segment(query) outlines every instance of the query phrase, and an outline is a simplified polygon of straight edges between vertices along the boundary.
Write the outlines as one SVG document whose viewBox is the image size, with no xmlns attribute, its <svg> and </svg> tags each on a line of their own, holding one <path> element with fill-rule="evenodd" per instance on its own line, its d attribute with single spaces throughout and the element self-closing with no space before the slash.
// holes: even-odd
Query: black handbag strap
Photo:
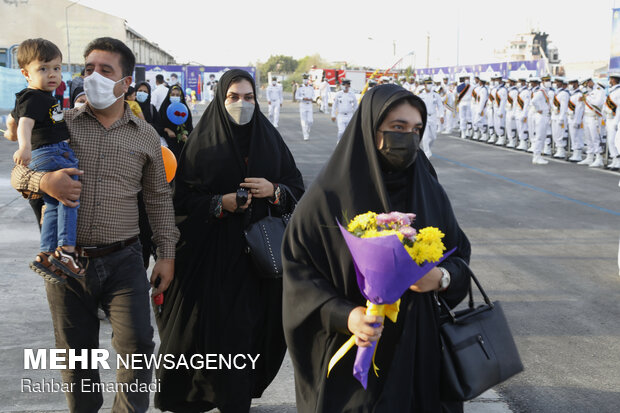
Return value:
<svg viewBox="0 0 620 413">
<path fill-rule="evenodd" d="M 471 280 L 473 280 L 481 294 L 486 304 L 493 306 L 492 302 L 486 293 L 484 289 L 478 279 L 475 275 L 466 261 L 460 257 L 454 257 L 454 259 L 459 260 L 464 267 L 469 271 Z M 473 293 L 471 284 L 470 282 L 469 289 L 469 305 L 472 309 L 474 305 Z"/>
<path fill-rule="evenodd" d="M 283 184 L 279 184 L 279 186 L 285 190 L 291 197 L 295 202 L 295 207 L 294 205 L 293 210 L 298 203 L 298 200 L 292 192 L 289 187 Z"/>
<path fill-rule="evenodd" d="M 476 285 L 482 296 L 484 301 L 488 307 L 493 308 L 494 306 L 493 302 L 489 298 L 481 284 L 469 266 L 466 261 L 459 257 L 453 257 L 461 261 L 461 265 L 465 267 L 470 273 L 470 279 L 473 280 Z M 438 299 L 449 314 L 453 322 L 456 322 L 456 314 L 450 307 L 447 303 L 444 298 L 437 294 Z M 468 305 L 470 309 L 474 309 L 475 306 L 472 288 L 471 281 L 470 281 L 468 295 L 469 295 Z"/>
<path fill-rule="evenodd" d="M 288 186 L 282 184 L 278 184 L 295 202 L 292 209 L 293 211 L 298 203 L 297 199 Z M 244 227 L 248 227 L 250 224 L 250 219 L 252 211 L 252 206 L 251 203 L 249 207 L 244 213 Z M 275 205 L 272 205 L 269 201 L 267 203 L 268 216 L 271 216 L 271 207 Z"/>
</svg>

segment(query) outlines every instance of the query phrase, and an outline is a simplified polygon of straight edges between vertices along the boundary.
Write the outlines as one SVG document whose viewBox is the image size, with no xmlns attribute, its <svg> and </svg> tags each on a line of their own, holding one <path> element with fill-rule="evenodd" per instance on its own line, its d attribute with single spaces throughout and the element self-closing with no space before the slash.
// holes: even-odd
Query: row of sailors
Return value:
<svg viewBox="0 0 620 413">
<path fill-rule="evenodd" d="M 620 74 L 610 74 L 609 93 L 591 78 L 582 79 L 544 76 L 540 77 L 512 77 L 506 80 L 496 73 L 487 78 L 483 75 L 474 77 L 474 84 L 470 84 L 469 75 L 460 77 L 460 83 L 444 81 L 435 85 L 429 77 L 422 82 L 401 79 L 401 85 L 424 99 L 428 109 L 440 122 L 430 122 L 436 126 L 431 130 L 430 145 L 436 137 L 437 128 L 443 126 L 443 132 L 450 133 L 458 121 L 462 139 L 472 139 L 532 152 L 534 165 L 549 163 L 541 155 L 551 155 L 554 148 L 553 157 L 568 160 L 592 167 L 604 167 L 604 154 L 609 151 L 609 169 L 620 169 L 620 138 L 618 128 L 620 121 L 620 111 L 616 110 L 620 102 Z"/>
</svg>

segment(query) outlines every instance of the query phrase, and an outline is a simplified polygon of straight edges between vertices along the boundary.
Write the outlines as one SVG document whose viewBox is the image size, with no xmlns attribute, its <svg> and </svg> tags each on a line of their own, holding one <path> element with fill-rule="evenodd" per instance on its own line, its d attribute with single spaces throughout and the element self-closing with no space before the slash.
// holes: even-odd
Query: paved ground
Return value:
<svg viewBox="0 0 620 413">
<path fill-rule="evenodd" d="M 562 162 L 552 162 L 546 166 L 531 166 L 529 155 L 441 134 L 435 145 L 433 162 L 452 202 L 460 223 L 473 244 L 472 267 L 482 280 L 492 299 L 502 301 L 527 370 L 497 389 L 466 405 L 467 413 L 544 412 L 617 412 L 620 401 L 620 329 L 617 320 L 620 308 L 620 280 L 617 263 L 618 245 L 618 174 L 591 170 Z M 10 189 L 9 178 L 14 144 L 0 139 L 0 289 L 0 367 L 0 412 L 66 411 L 63 394 L 22 394 L 19 387 L 21 378 L 59 378 L 59 373 L 47 371 L 24 371 L 23 366 L 23 348 L 46 348 L 53 344 L 53 335 L 42 280 L 30 272 L 26 263 L 37 253 L 38 231 L 28 204 Z M 313 180 L 335 146 L 336 127 L 325 114 L 315 112 L 315 121 L 309 142 L 302 141 L 297 107 L 286 102 L 281 117 L 280 130 L 296 158 L 307 184 Z M 251 412 L 295 412 L 292 368 L 287 358 L 278 376 L 263 398 L 255 401 Z M 111 349 L 109 323 L 101 325 L 101 347 Z M 103 371 L 102 380 L 113 381 L 113 371 Z M 111 408 L 111 398 L 107 396 L 104 406 Z"/>
</svg>

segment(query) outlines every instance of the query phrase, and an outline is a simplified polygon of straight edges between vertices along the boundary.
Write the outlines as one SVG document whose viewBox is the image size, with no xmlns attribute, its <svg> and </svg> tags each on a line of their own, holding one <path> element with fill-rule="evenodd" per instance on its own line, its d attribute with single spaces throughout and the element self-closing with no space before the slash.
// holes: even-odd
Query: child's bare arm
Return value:
<svg viewBox="0 0 620 413">
<path fill-rule="evenodd" d="M 26 117 L 20 117 L 17 129 L 17 138 L 19 145 L 19 149 L 15 153 L 13 157 L 15 163 L 21 165 L 27 166 L 30 162 L 31 158 L 31 139 L 32 131 L 35 122 L 34 119 Z"/>
<path fill-rule="evenodd" d="M 9 114 L 6 121 L 6 130 L 4 133 L 4 137 L 9 140 L 12 141 L 17 141 L 17 125 L 14 119 L 11 114 Z"/>
</svg>

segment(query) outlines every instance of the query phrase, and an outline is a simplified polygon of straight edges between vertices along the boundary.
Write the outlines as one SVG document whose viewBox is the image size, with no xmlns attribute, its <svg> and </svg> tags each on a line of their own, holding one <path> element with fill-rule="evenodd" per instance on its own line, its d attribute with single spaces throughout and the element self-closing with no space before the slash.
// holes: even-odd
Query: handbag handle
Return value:
<svg viewBox="0 0 620 413">
<path fill-rule="evenodd" d="M 489 298 L 481 284 L 465 260 L 459 257 L 453 257 L 460 260 L 465 267 L 470 273 L 470 282 L 468 294 L 469 296 L 469 300 L 468 304 L 470 309 L 474 309 L 474 301 L 471 280 L 473 280 L 481 294 L 487 306 L 493 309 L 494 305 L 490 298 Z M 437 296 L 441 303 L 446 309 L 451 317 L 453 322 L 457 321 L 455 312 L 450 308 L 444 298 L 438 295 Z"/>
<path fill-rule="evenodd" d="M 463 258 L 459 257 L 452 257 L 458 259 L 465 268 L 469 271 L 471 280 L 473 280 L 481 294 L 486 304 L 492 307 L 494 305 L 490 299 L 476 276 L 467 263 Z M 474 308 L 474 302 L 472 288 L 470 281 L 469 290 L 469 304 L 470 308 Z"/>
<path fill-rule="evenodd" d="M 295 196 L 292 192 L 289 187 L 283 184 L 277 184 L 286 191 L 291 197 L 295 202 L 293 208 L 292 207 L 293 211 L 298 203 L 298 202 L 297 198 Z M 249 224 L 250 218 L 252 211 L 252 205 L 250 205 L 248 209 L 245 211 L 244 216 L 245 214 L 244 220 L 245 226 L 246 228 Z M 268 202 L 267 205 L 268 216 L 271 216 L 271 206 Z"/>
<path fill-rule="evenodd" d="M 298 201 L 297 199 L 288 186 L 283 184 L 279 184 L 280 187 L 284 188 L 284 189 L 291 197 L 295 202 L 295 207 L 298 203 Z"/>
</svg>

